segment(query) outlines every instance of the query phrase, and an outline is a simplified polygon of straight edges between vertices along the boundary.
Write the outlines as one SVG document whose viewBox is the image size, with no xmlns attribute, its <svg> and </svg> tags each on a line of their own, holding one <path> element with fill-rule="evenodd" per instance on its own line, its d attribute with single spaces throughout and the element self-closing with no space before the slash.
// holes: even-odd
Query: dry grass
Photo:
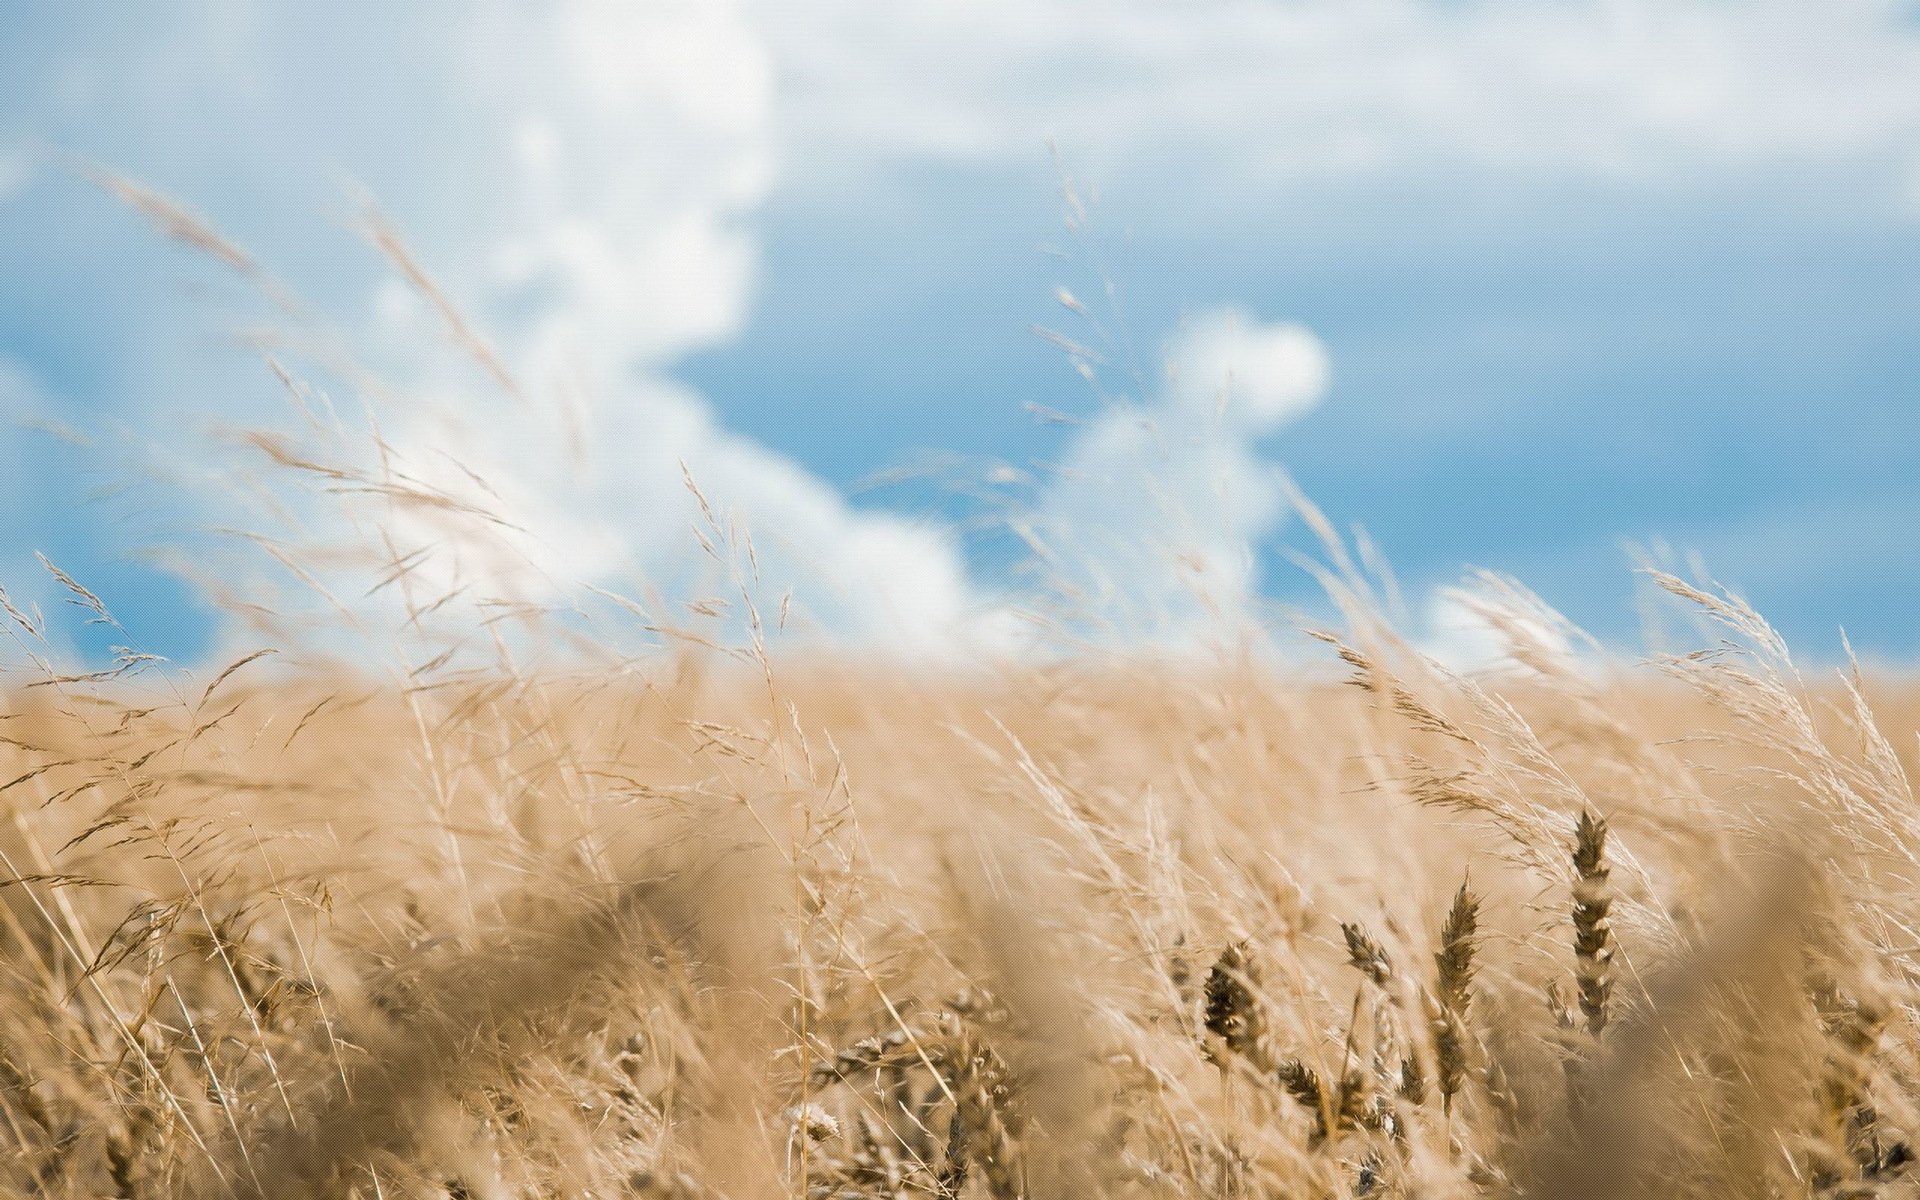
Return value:
<svg viewBox="0 0 1920 1200">
<path fill-rule="evenodd" d="M 1855 1195 L 1899 1191 L 1913 1128 L 1916 813 L 1905 770 L 1845 682 L 1809 689 L 1762 655 L 1676 661 L 1679 677 L 1455 679 L 1385 639 L 1346 653 L 1361 688 L 1238 670 L 1066 665 L 946 679 L 792 666 L 772 674 L 477 675 L 413 691 L 348 679 L 228 677 L 194 689 L 82 678 L 13 689 L 6 714 L 0 1168 L 13 1194 L 152 1196 L 915 1195 Z"/>
</svg>

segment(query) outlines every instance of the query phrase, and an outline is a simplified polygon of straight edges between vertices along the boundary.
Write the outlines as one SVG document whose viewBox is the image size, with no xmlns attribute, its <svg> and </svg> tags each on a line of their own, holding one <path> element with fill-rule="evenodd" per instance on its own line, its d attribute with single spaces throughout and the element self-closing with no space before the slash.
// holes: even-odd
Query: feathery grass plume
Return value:
<svg viewBox="0 0 1920 1200">
<path fill-rule="evenodd" d="M 1576 973 L 1579 1005 L 1588 1033 L 1595 1039 L 1601 1038 L 1609 1019 L 1608 1005 L 1612 988 L 1611 965 L 1614 952 L 1609 914 L 1613 899 L 1609 884 L 1610 869 L 1604 859 L 1608 828 L 1606 821 L 1584 810 L 1578 821 L 1573 859 L 1577 879 L 1574 885 L 1572 915 L 1575 934 Z"/>
<path fill-rule="evenodd" d="M 1451 1113 L 1455 1096 L 1462 1090 L 1467 1072 L 1467 1018 L 1472 999 L 1472 985 L 1475 972 L 1476 939 L 1480 901 L 1464 882 L 1454 897 L 1440 935 L 1440 947 L 1434 956 L 1437 970 L 1435 997 L 1438 1013 L 1434 1022 L 1434 1045 L 1438 1082 L 1444 1108 Z"/>
</svg>

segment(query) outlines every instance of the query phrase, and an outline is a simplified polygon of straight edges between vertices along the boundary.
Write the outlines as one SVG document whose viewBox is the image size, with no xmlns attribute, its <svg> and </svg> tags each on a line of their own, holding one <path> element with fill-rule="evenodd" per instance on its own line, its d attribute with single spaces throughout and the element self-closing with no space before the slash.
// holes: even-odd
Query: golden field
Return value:
<svg viewBox="0 0 1920 1200">
<path fill-rule="evenodd" d="M 276 673 L 272 657 L 203 675 L 14 679 L 0 724 L 5 902 L 0 908 L 0 1178 L 12 1195 L 322 1197 L 1846 1196 L 1907 1194 L 1916 1063 L 1920 813 L 1909 785 L 1919 707 L 1910 686 L 1796 672 L 1752 613 L 1669 581 L 1726 627 L 1720 651 L 1636 667 L 1570 664 L 1516 639 L 1516 668 L 1472 679 L 1447 673 L 1365 618 L 1325 649 L 1324 669 L 1074 660 L 961 674 L 690 652 L 648 665 L 544 672 L 450 668 L 401 681 Z"/>
</svg>

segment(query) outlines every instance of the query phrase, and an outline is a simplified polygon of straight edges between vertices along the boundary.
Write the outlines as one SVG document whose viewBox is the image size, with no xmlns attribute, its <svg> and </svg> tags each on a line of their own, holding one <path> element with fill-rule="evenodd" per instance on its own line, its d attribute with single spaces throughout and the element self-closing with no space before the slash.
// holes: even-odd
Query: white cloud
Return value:
<svg viewBox="0 0 1920 1200">
<path fill-rule="evenodd" d="M 1190 420 L 1212 420 L 1253 433 L 1272 432 L 1319 403 L 1326 389 L 1330 370 L 1326 350 L 1312 333 L 1292 323 L 1263 325 L 1240 310 L 1211 310 L 1192 319 L 1169 351 L 1168 409 Z"/>
<path fill-rule="evenodd" d="M 369 519 L 387 523 L 402 555 L 423 551 L 410 582 L 428 595 L 465 588 L 450 614 L 494 598 L 564 605 L 587 583 L 675 601 L 736 590 L 707 559 L 692 528 L 704 519 L 683 481 L 682 464 L 710 499 L 720 522 L 756 548 L 748 582 L 769 623 L 791 589 L 795 624 L 901 654 L 951 654 L 979 643 L 976 599 L 953 534 L 895 515 L 860 510 L 792 459 L 724 428 L 706 399 L 667 377 L 679 358 L 739 333 L 751 299 L 758 247 L 752 220 L 775 182 L 775 68 L 751 15 L 731 0 L 578 0 L 561 6 L 479 3 L 453 21 L 353 4 L 317 11 L 231 0 L 80 49 L 48 69 L 51 136 L 78 136 L 77 149 L 238 221 L 241 240 L 270 268 L 327 281 L 313 300 L 387 381 L 376 400 L 381 443 L 321 437 L 332 460 L 405 476 L 437 494 L 509 517 L 512 529 L 448 506 L 328 498 L 291 514 L 321 544 L 364 536 Z M 335 202 L 326 168 L 364 186 L 514 379 L 508 388 L 479 371 L 433 299 L 397 280 L 343 272 L 306 213 Z M 179 462 L 198 462 L 205 449 L 184 445 L 211 403 L 229 420 L 257 421 L 259 391 L 222 399 L 201 393 L 185 415 L 174 392 L 152 394 L 131 416 Z M 232 499 L 221 496 L 208 522 L 232 524 Z M 676 605 L 659 618 L 686 624 Z"/>
<path fill-rule="evenodd" d="M 1523 668 L 1545 675 L 1592 674 L 1604 670 L 1612 660 L 1594 640 L 1524 586 L 1505 576 L 1480 571 L 1458 586 L 1434 588 L 1428 595 L 1421 613 L 1419 651 L 1449 670 L 1466 675 Z"/>
<path fill-rule="evenodd" d="M 1092 419 L 1075 437 L 1063 459 L 1059 477 L 1042 495 L 1033 525 L 1067 603 L 1069 619 L 1088 620 L 1124 638 L 1185 645 L 1232 637 L 1247 630 L 1259 590 L 1257 549 L 1282 523 L 1288 511 L 1277 467 L 1263 456 L 1258 442 L 1320 402 L 1330 373 L 1325 349 L 1311 333 L 1293 324 L 1265 324 L 1240 311 L 1224 308 L 1197 315 L 1166 347 L 1167 379 L 1157 400 L 1143 407 L 1117 406 Z"/>
<path fill-rule="evenodd" d="M 744 626 L 743 599 L 756 604 L 771 633 L 790 594 L 793 631 L 910 658 L 935 658 L 1005 646 L 975 596 L 960 547 L 949 531 L 885 513 L 856 511 L 835 488 L 783 455 L 722 427 L 704 398 L 664 380 L 629 381 L 616 402 L 590 413 L 592 450 L 577 458 L 548 414 L 528 414 L 502 402 L 485 406 L 486 421 L 475 424 L 473 403 L 422 413 L 394 441 L 405 473 L 469 504 L 510 516 L 517 530 L 434 509 L 420 510 L 398 521 L 403 547 L 432 546 L 435 560 L 421 567 L 433 593 L 473 583 L 480 595 L 547 604 L 570 594 L 576 583 L 591 583 L 669 601 L 655 616 L 671 625 L 690 620 L 674 602 L 717 597 L 732 615 L 727 625 L 736 636 Z M 712 505 L 712 528 L 687 481 Z M 694 529 L 700 528 L 716 553 L 704 551 Z"/>
<path fill-rule="evenodd" d="M 716 596 L 735 604 L 742 584 L 769 623 L 792 589 L 796 621 L 804 630 L 885 653 L 921 658 L 1013 653 L 1032 646 L 1036 636 L 1017 613 L 1023 602 L 974 582 L 953 532 L 884 513 L 855 511 L 835 489 L 780 454 L 724 429 L 702 397 L 661 378 L 628 379 L 617 403 L 594 405 L 583 416 L 590 454 L 572 450 L 557 415 L 460 391 L 446 404 L 416 402 L 392 442 L 404 473 L 475 506 L 511 514 L 521 533 L 430 508 L 399 519 L 403 546 L 432 545 L 434 557 L 418 573 L 440 591 L 481 581 L 483 594 L 549 603 L 573 580 L 607 584 L 639 578 L 668 596 Z M 1259 443 L 1319 403 L 1328 385 L 1329 363 L 1321 342 L 1303 328 L 1221 308 L 1194 316 L 1165 348 L 1165 382 L 1152 404 L 1112 408 L 1084 425 L 1064 453 L 1057 477 L 1038 496 L 1029 528 L 1048 550 L 1051 581 L 1066 599 L 1068 628 L 1114 644 L 1201 647 L 1229 642 L 1253 627 L 1260 582 L 1255 553 L 1287 516 L 1281 481 Z M 710 520 L 743 536 L 734 550 L 703 558 L 687 530 L 710 521 L 683 482 L 682 467 L 716 509 Z"/>
<path fill-rule="evenodd" d="M 1483 605 L 1473 593 L 1460 588 L 1444 587 L 1430 591 L 1423 607 L 1420 623 L 1424 633 L 1418 644 L 1420 651 L 1449 670 L 1462 674 L 1476 674 L 1511 664 L 1507 640 L 1487 614 Z"/>
<path fill-rule="evenodd" d="M 790 86 L 781 114 L 787 142 L 826 186 L 864 187 L 903 160 L 1028 162 L 1049 136 L 1098 177 L 1163 181 L 1178 172 L 1180 187 L 1138 188 L 1162 204 L 1193 196 L 1260 203 L 1282 186 L 1357 177 L 1379 180 L 1435 168 L 1631 179 L 1657 188 L 1745 169 L 1863 164 L 1883 172 L 1890 199 L 1920 133 L 1920 28 L 1897 0 L 1839 0 L 1814 6 L 1789 0 L 1575 0 L 1544 5 L 1533 0 L 1302 0 L 1285 4 L 1256 0 L 976 0 L 896 6 L 869 0 L 831 0 L 805 5 L 758 0 L 755 7 Z"/>
<path fill-rule="evenodd" d="M 891 515 L 854 510 L 834 489 L 789 458 L 725 429 L 703 397 L 657 374 L 688 350 L 737 333 L 750 292 L 756 247 L 744 221 L 770 187 L 771 70 L 750 23 L 729 4 L 646 5 L 598 2 L 571 6 L 555 22 L 525 9 L 493 10 L 458 90 L 485 97 L 511 133 L 517 161 L 491 197 L 514 229 L 485 248 L 488 271 L 462 289 L 490 312 L 527 293 L 540 298 L 530 315 L 504 325 L 503 355 L 530 380 L 528 399 L 459 397 L 410 412 L 400 448 L 443 490 L 486 504 L 466 470 L 506 494 L 505 509 L 527 532 L 509 540 L 528 569 L 513 570 L 514 556 L 493 556 L 487 588 L 542 602 L 570 581 L 653 587 L 683 598 L 704 570 L 692 528 L 703 518 L 683 481 L 683 465 L 726 525 L 754 543 L 749 588 L 769 623 L 791 590 L 798 619 L 810 630 L 902 655 L 944 655 L 971 646 L 972 593 L 959 547 L 951 534 Z M 395 330 L 407 343 L 429 337 L 434 314 L 400 303 Z M 553 399 L 562 387 L 571 405 L 563 410 Z"/>
</svg>

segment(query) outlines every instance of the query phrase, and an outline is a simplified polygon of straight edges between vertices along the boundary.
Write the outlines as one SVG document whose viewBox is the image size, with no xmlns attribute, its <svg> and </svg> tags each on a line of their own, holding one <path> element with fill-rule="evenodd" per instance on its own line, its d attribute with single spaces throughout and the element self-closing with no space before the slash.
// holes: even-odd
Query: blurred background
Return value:
<svg viewBox="0 0 1920 1200">
<path fill-rule="evenodd" d="M 306 5 L 207 0 L 169 5 L 10 3 L 0 12 L 0 500 L 0 577 L 16 598 L 54 604 L 37 550 L 104 596 L 141 649 L 193 661 L 228 636 L 184 555 L 235 517 L 222 431 L 282 422 L 288 401 L 256 349 L 270 328 L 347 410 L 373 403 L 391 440 L 422 462 L 458 462 L 527 516 L 529 570 L 460 578 L 542 600 L 576 583 L 672 593 L 695 588 L 681 465 L 767 549 L 772 594 L 798 593 L 816 627 L 854 644 L 922 652 L 1001 646 L 1036 558 L 1118 641 L 1186 638 L 1197 623 L 1324 608 L 1318 585 L 1288 557 L 1312 535 L 1289 510 L 1281 466 L 1345 533 L 1358 525 L 1399 576 L 1405 620 L 1435 648 L 1470 656 L 1472 637 L 1443 589 L 1472 565 L 1511 573 L 1614 646 L 1665 649 L 1633 568 L 1647 561 L 1741 589 L 1812 659 L 1836 657 L 1842 625 L 1863 655 L 1906 662 L 1920 654 L 1916 374 L 1920 349 L 1920 9 L 1895 0 L 1192 0 L 859 0 Z M 163 236 L 87 177 L 97 167 L 140 181 L 206 217 L 302 305 L 263 304 L 259 281 Z M 510 388 L 479 376 L 434 304 L 367 244 L 373 205 L 513 374 Z M 336 340 L 386 384 L 373 390 L 333 363 Z M 70 633 L 92 653 L 120 634 Z"/>
</svg>

